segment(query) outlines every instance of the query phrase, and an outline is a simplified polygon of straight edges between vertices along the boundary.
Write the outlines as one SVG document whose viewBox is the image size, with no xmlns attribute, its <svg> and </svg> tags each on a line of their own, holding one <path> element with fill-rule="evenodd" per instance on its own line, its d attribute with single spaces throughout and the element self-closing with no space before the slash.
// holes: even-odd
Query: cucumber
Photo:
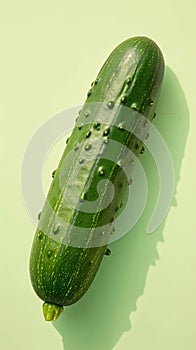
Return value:
<svg viewBox="0 0 196 350">
<path fill-rule="evenodd" d="M 129 115 L 122 113 L 123 107 L 130 111 L 134 111 L 143 115 L 150 121 L 155 117 L 155 108 L 164 75 L 164 61 L 162 53 L 154 41 L 146 37 L 135 37 L 126 40 L 119 45 L 109 56 L 87 94 L 87 98 L 80 112 L 57 169 L 52 175 L 53 178 L 46 201 L 42 210 L 32 246 L 30 258 L 30 276 L 32 285 L 36 293 L 43 301 L 43 312 L 46 321 L 56 320 L 63 310 L 63 306 L 72 304 L 79 300 L 86 292 L 93 281 L 104 255 L 110 254 L 107 244 L 113 229 L 114 220 L 117 216 L 126 190 L 131 182 L 121 165 L 125 163 L 131 163 L 130 155 L 123 151 L 126 147 L 137 156 L 145 151 L 142 141 L 124 127 L 125 123 L 129 121 Z M 112 160 L 107 155 L 107 151 L 111 142 L 122 145 L 116 148 L 112 146 Z M 98 191 L 99 180 L 103 180 L 104 186 Z M 90 205 L 86 211 L 81 208 L 86 203 Z M 135 114 L 133 122 L 137 124 L 137 115 Z M 79 195 L 74 197 L 76 186 Z M 77 177 L 77 184 L 72 180 Z M 70 204 L 71 200 L 74 204 Z"/>
</svg>

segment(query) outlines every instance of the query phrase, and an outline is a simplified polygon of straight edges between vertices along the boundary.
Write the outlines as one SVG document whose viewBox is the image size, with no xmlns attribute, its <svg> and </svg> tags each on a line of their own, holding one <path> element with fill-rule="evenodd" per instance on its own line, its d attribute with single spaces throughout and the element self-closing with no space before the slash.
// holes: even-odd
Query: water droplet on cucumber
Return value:
<svg viewBox="0 0 196 350">
<path fill-rule="evenodd" d="M 53 232 L 55 235 L 59 233 L 60 228 L 60 224 L 59 223 L 57 224 L 56 225 L 53 231 Z"/>
<path fill-rule="evenodd" d="M 91 86 L 97 85 L 97 84 L 99 80 L 100 79 L 98 79 L 94 80 L 91 84 Z"/>
<path fill-rule="evenodd" d="M 137 102 L 136 104 L 135 102 L 131 104 L 131 108 L 134 110 L 138 110 L 138 107 Z"/>
<path fill-rule="evenodd" d="M 107 144 L 108 144 L 109 140 L 109 138 L 108 137 L 104 137 L 104 143 Z"/>
<path fill-rule="evenodd" d="M 94 129 L 99 130 L 100 130 L 101 124 L 100 122 L 95 122 L 93 125 Z"/>
<path fill-rule="evenodd" d="M 89 130 L 88 132 L 87 130 L 86 137 L 87 138 L 89 138 L 90 137 L 92 132 Z"/>
<path fill-rule="evenodd" d="M 56 172 L 56 168 L 52 173 L 52 178 L 54 178 Z"/>
<path fill-rule="evenodd" d="M 85 192 L 83 192 L 80 196 L 80 202 L 84 202 L 86 198 L 86 196 L 87 196 Z"/>
<path fill-rule="evenodd" d="M 103 135 L 104 136 L 106 136 L 110 134 L 110 129 L 108 128 L 104 130 Z"/>
<path fill-rule="evenodd" d="M 150 99 L 149 101 L 149 105 L 152 106 L 154 103 L 153 99 Z"/>
<path fill-rule="evenodd" d="M 118 126 L 119 130 L 122 130 L 120 131 L 124 130 L 124 123 L 119 123 Z"/>
<path fill-rule="evenodd" d="M 87 94 L 87 97 L 90 97 L 92 93 L 92 89 L 90 89 Z"/>
<path fill-rule="evenodd" d="M 40 241 L 41 240 L 43 239 L 43 234 L 40 230 L 38 233 L 38 237 Z"/>
<path fill-rule="evenodd" d="M 83 126 L 83 124 L 81 122 L 78 126 L 78 129 L 81 130 Z"/>
<path fill-rule="evenodd" d="M 98 169 L 98 171 L 99 175 L 103 176 L 104 174 L 104 169 L 101 165 Z"/>
<path fill-rule="evenodd" d="M 126 102 L 126 96 L 122 96 L 121 98 L 121 102 L 124 103 Z"/>
<path fill-rule="evenodd" d="M 86 144 L 88 145 L 85 145 L 85 150 L 88 151 L 90 150 L 92 146 L 90 144 Z"/>
<path fill-rule="evenodd" d="M 143 146 L 140 152 L 140 154 L 142 154 L 146 151 L 145 150 L 144 146 Z"/>
<path fill-rule="evenodd" d="M 113 101 L 109 101 L 107 104 L 107 105 L 111 110 L 114 106 L 114 102 Z"/>
<path fill-rule="evenodd" d="M 127 85 L 129 85 L 131 81 L 131 78 L 129 78 L 131 77 L 127 78 L 125 82 L 126 82 Z"/>
<path fill-rule="evenodd" d="M 83 164 L 85 161 L 83 158 L 79 160 L 79 164 Z"/>
</svg>

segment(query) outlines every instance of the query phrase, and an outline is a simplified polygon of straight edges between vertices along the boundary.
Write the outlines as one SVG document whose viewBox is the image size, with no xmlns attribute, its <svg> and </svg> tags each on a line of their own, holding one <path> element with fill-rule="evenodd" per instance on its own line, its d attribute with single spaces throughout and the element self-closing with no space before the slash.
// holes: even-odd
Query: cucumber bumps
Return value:
<svg viewBox="0 0 196 350">
<path fill-rule="evenodd" d="M 164 70 L 164 62 L 162 54 L 158 46 L 150 39 L 146 37 L 135 37 L 122 42 L 109 56 L 87 94 L 87 98 L 80 112 L 57 169 L 53 175 L 53 180 L 45 203 L 40 218 L 33 242 L 30 259 L 30 275 L 33 288 L 39 297 L 44 301 L 43 308 L 44 318 L 49 321 L 55 320 L 63 310 L 63 306 L 73 304 L 85 294 L 92 282 L 103 258 L 104 254 L 108 255 L 107 243 L 113 230 L 114 220 L 117 216 L 126 190 L 131 181 L 129 174 L 124 171 L 122 164 L 131 164 L 129 149 L 136 156 L 144 152 L 143 142 L 130 131 L 132 126 L 137 124 L 137 112 L 151 121 L 155 114 L 155 108 L 163 78 Z M 131 112 L 135 113 L 131 119 Z M 102 181 L 102 187 L 98 186 Z M 124 107 L 126 113 L 122 112 Z"/>
</svg>

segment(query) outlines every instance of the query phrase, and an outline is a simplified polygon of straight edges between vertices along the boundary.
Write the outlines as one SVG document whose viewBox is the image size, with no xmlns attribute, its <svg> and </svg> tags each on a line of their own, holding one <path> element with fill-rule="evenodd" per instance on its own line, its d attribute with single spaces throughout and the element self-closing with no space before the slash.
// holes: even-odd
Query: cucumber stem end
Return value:
<svg viewBox="0 0 196 350">
<path fill-rule="evenodd" d="M 61 306 L 56 304 L 45 302 L 43 304 L 43 311 L 44 317 L 46 321 L 53 321 L 57 319 L 63 311 L 63 306 Z"/>
</svg>

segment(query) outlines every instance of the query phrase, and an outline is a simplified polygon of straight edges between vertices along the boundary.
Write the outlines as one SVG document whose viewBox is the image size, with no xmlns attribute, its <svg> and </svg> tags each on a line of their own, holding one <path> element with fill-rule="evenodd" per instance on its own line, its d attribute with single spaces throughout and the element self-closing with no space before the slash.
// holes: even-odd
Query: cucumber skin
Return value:
<svg viewBox="0 0 196 350">
<path fill-rule="evenodd" d="M 94 201 L 97 195 L 96 189 L 99 179 L 97 175 L 98 168 L 102 166 L 109 171 L 105 173 L 105 178 L 109 179 L 114 183 L 115 191 L 114 199 L 109 207 L 97 214 L 76 212 L 67 207 L 62 198 L 58 177 L 59 170 L 64 159 L 77 142 L 79 146 L 85 139 L 90 126 L 85 125 L 82 129 L 77 128 L 86 110 L 90 110 L 90 103 L 99 102 L 107 103 L 111 101 L 117 104 L 133 108 L 137 105 L 137 110 L 150 120 L 152 120 L 164 73 L 164 62 L 162 54 L 159 48 L 151 39 L 144 37 L 134 37 L 123 42 L 113 51 L 104 64 L 90 90 L 75 127 L 63 154 L 53 180 L 47 197 L 55 213 L 69 222 L 81 227 L 92 227 L 101 226 L 114 218 L 121 203 L 128 184 L 118 164 L 112 167 L 109 161 L 103 159 L 102 155 L 85 169 L 86 177 L 78 180 L 79 193 L 88 193 L 87 199 Z M 81 248 L 65 245 L 51 238 L 51 234 L 46 235 L 37 228 L 32 246 L 30 258 L 30 275 L 32 286 L 39 297 L 48 303 L 55 304 L 60 306 L 73 304 L 85 294 L 92 282 L 97 272 L 106 250 L 107 244 L 94 247 L 87 247 Z M 128 147 L 138 155 L 142 149 L 142 142 L 132 135 L 129 139 Z M 49 233 L 53 231 L 53 217 L 49 216 L 45 205 L 40 216 L 48 225 Z M 108 137 L 117 141 L 121 136 L 120 143 L 128 142 L 118 132 L 115 126 Z M 67 164 L 67 172 L 73 170 L 74 163 L 80 159 L 80 154 L 78 150 L 75 154 L 72 164 Z M 94 134 L 103 136 L 103 130 L 97 131 L 90 125 L 91 134 L 89 141 L 93 139 Z M 62 232 L 62 237 L 66 236 L 66 232 Z M 136 142 L 140 147 L 135 148 Z M 107 113 L 111 113 L 110 107 Z"/>
</svg>

